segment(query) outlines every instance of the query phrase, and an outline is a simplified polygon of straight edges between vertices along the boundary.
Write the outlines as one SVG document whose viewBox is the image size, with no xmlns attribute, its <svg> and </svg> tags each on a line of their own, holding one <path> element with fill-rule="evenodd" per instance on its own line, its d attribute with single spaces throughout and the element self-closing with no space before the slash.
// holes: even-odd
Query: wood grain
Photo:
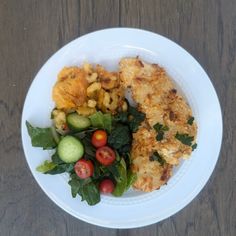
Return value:
<svg viewBox="0 0 236 236">
<path fill-rule="evenodd" d="M 170 236 L 197 235 L 232 236 L 236 235 L 236 178 L 235 172 L 236 166 L 236 91 L 236 1 L 230 0 L 84 0 L 0 0 L 0 133 L 0 236 L 12 235 L 37 236 L 59 235 L 122 236 L 151 236 L 157 235 Z M 190 52 L 200 63 L 208 73 L 217 91 L 221 105 L 224 119 L 224 135 L 221 154 L 214 173 L 200 194 L 186 207 L 175 215 L 157 224 L 137 229 L 124 230 L 106 229 L 88 224 L 74 218 L 57 207 L 42 191 L 33 178 L 26 163 L 21 145 L 20 130 L 21 113 L 25 96 L 30 84 L 38 70 L 47 59 L 51 55 L 66 43 L 79 36 L 98 29 L 118 26 L 142 28 L 153 31 L 168 37 L 178 43 Z"/>
</svg>

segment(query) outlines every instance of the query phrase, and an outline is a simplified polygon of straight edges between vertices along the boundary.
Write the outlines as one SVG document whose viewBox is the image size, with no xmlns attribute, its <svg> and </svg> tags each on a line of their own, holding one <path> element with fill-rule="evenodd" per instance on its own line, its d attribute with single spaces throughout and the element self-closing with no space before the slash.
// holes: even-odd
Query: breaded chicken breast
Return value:
<svg viewBox="0 0 236 236">
<path fill-rule="evenodd" d="M 164 162 L 165 163 L 161 163 L 152 158 L 156 151 L 156 138 L 155 140 L 156 135 L 154 130 L 151 130 L 145 126 L 144 122 L 135 134 L 133 134 L 133 139 L 131 155 L 132 161 L 132 165 L 131 167 L 133 172 L 137 174 L 137 179 L 133 186 L 135 188 L 143 191 L 148 192 L 158 189 L 167 182 L 171 175 L 173 166 Z"/>
<path fill-rule="evenodd" d="M 146 115 L 145 123 L 147 127 L 144 133 L 143 128 L 133 135 L 133 142 L 131 156 L 133 163 L 133 171 L 137 173 L 138 178 L 134 186 L 138 189 L 145 191 L 152 191 L 167 181 L 160 181 L 163 172 L 165 172 L 165 166 L 159 166 L 148 160 L 150 156 L 155 150 L 160 157 L 164 159 L 165 163 L 171 165 L 177 165 L 181 157 L 186 158 L 191 154 L 196 137 L 197 127 L 195 122 L 193 122 L 192 113 L 190 107 L 181 95 L 177 91 L 172 81 L 168 76 L 164 69 L 155 64 L 149 64 L 142 61 L 138 58 L 125 58 L 120 61 L 120 78 L 124 87 L 130 88 L 132 92 L 132 96 L 134 100 L 138 105 L 138 109 Z M 138 135 L 148 137 L 145 145 L 138 141 Z M 140 152 L 140 145 L 144 147 L 148 141 L 153 144 L 148 146 L 144 153 Z M 160 171 L 153 171 L 154 166 Z M 168 167 L 168 174 L 169 172 L 170 167 Z"/>
<path fill-rule="evenodd" d="M 87 98 L 87 93 L 86 91 L 88 86 L 88 82 L 86 79 L 86 74 L 84 70 L 78 67 L 66 67 L 59 73 L 57 81 L 53 88 L 52 95 L 54 101 L 58 109 L 69 110 L 77 107 L 82 105 L 86 102 Z"/>
</svg>

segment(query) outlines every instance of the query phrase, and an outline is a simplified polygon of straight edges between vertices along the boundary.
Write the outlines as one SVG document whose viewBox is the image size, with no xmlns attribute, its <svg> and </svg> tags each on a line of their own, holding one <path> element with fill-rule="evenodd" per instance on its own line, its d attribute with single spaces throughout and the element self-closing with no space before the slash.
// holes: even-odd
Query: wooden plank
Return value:
<svg viewBox="0 0 236 236">
<path fill-rule="evenodd" d="M 230 0 L 132 0 L 0 0 L 0 129 L 1 133 L 0 142 L 0 235 L 30 235 L 47 235 L 135 236 L 174 235 L 178 236 L 221 235 L 236 236 L 236 190 L 235 186 L 236 152 L 236 107 L 236 79 L 236 1 Z M 34 76 L 45 61 L 62 46 L 80 35 L 96 30 L 108 27 L 116 27 L 120 25 L 127 27 L 137 27 L 157 32 L 175 41 L 188 50 L 200 63 L 207 71 L 218 93 L 224 117 L 224 137 L 221 155 L 213 175 L 207 185 L 194 201 L 176 215 L 157 224 L 138 229 L 124 230 L 113 230 L 90 225 L 74 218 L 52 203 L 41 190 L 33 178 L 25 161 L 21 145 L 20 128 L 21 111 L 26 93 Z"/>
<path fill-rule="evenodd" d="M 80 31 L 81 35 L 97 30 L 107 28 L 114 27 L 118 27 L 119 25 L 119 0 L 95 0 L 97 1 L 91 0 L 81 0 L 80 3 L 81 10 L 80 15 Z"/>
</svg>

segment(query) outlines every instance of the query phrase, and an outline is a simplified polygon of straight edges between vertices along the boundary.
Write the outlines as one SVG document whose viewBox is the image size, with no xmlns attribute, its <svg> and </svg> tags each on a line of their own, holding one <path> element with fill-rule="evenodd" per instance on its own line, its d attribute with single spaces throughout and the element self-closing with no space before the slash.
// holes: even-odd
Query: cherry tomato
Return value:
<svg viewBox="0 0 236 236">
<path fill-rule="evenodd" d="M 93 145 L 97 148 L 101 147 L 106 145 L 107 141 L 107 133 L 103 130 L 98 130 L 93 133 L 91 141 Z"/>
<path fill-rule="evenodd" d="M 112 193 L 115 187 L 113 182 L 109 179 L 105 179 L 101 181 L 99 186 L 100 192 L 105 193 Z"/>
<path fill-rule="evenodd" d="M 93 175 L 94 170 L 94 166 L 92 162 L 90 160 L 80 159 L 81 160 L 77 161 L 74 167 L 74 169 L 76 173 L 81 179 L 85 179 Z"/>
<path fill-rule="evenodd" d="M 115 160 L 115 153 L 111 148 L 107 146 L 105 146 L 98 148 L 96 151 L 96 158 L 99 162 L 105 166 L 111 165 Z"/>
</svg>

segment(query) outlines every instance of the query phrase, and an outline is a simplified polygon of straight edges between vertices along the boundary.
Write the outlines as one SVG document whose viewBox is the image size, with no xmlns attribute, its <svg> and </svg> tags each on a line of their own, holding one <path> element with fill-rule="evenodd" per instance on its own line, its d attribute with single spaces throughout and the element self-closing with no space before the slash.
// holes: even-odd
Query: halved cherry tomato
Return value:
<svg viewBox="0 0 236 236">
<path fill-rule="evenodd" d="M 111 148 L 107 146 L 105 146 L 98 148 L 96 151 L 96 158 L 99 162 L 105 166 L 111 165 L 115 160 L 115 153 Z"/>
<path fill-rule="evenodd" d="M 94 170 L 94 166 L 92 162 L 90 160 L 80 159 L 81 160 L 77 161 L 74 167 L 74 169 L 76 173 L 81 179 L 85 179 L 93 175 Z"/>
<path fill-rule="evenodd" d="M 105 179 L 101 181 L 99 186 L 100 192 L 105 193 L 112 193 L 115 187 L 113 182 L 111 182 L 113 181 L 109 179 Z"/>
<path fill-rule="evenodd" d="M 107 141 L 107 133 L 103 130 L 98 130 L 93 133 L 91 141 L 93 145 L 97 148 L 101 147 L 106 145 Z"/>
</svg>

